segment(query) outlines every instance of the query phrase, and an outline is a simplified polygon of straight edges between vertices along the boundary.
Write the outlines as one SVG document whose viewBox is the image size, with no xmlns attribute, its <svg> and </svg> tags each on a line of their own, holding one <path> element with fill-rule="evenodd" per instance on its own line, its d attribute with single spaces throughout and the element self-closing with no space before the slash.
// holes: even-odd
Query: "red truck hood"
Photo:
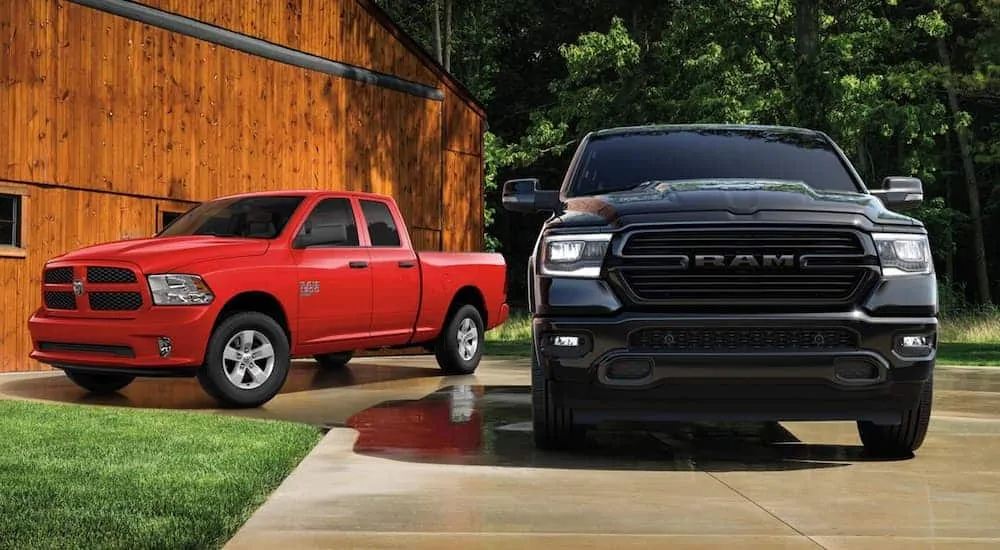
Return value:
<svg viewBox="0 0 1000 550">
<path fill-rule="evenodd" d="M 123 240 L 91 246 L 72 251 L 52 260 L 63 262 L 109 261 L 121 261 L 133 263 L 146 273 L 163 272 L 203 261 L 262 255 L 268 249 L 269 241 L 260 239 L 226 238 L 210 236 L 180 236 Z"/>
</svg>

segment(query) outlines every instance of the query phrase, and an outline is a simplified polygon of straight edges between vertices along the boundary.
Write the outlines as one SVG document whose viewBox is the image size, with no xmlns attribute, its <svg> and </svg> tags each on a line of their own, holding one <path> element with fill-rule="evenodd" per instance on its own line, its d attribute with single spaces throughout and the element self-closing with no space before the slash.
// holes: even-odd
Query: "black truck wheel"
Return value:
<svg viewBox="0 0 1000 550">
<path fill-rule="evenodd" d="M 463 305 L 456 310 L 447 323 L 439 336 L 435 346 L 435 355 L 439 366 L 445 374 L 454 375 L 465 375 L 474 373 L 481 361 L 485 339 L 484 323 L 479 312 L 473 305 Z"/>
<path fill-rule="evenodd" d="M 67 377 L 78 386 L 96 394 L 108 394 L 116 392 L 129 385 L 135 378 L 134 376 L 125 374 L 108 374 L 92 373 L 70 369 L 65 369 L 64 371 Z"/>
<path fill-rule="evenodd" d="M 315 360 L 322 368 L 329 369 L 337 369 L 345 367 L 348 362 L 353 358 L 354 352 L 352 351 L 318 355 L 313 356 Z"/>
<path fill-rule="evenodd" d="M 912 409 L 904 412 L 901 425 L 878 425 L 867 421 L 858 422 L 858 430 L 863 445 L 870 454 L 880 457 L 907 457 L 922 446 L 929 426 L 932 407 L 933 393 L 933 376 L 925 382 L 917 402 Z"/>
<path fill-rule="evenodd" d="M 204 364 L 198 369 L 197 378 L 206 392 L 227 407 L 257 407 L 269 401 L 279 392 L 285 381 L 290 365 L 289 344 L 285 332 L 275 320 L 264 314 L 256 312 L 241 312 L 227 318 L 214 330 L 207 346 Z"/>
<path fill-rule="evenodd" d="M 531 378 L 532 418 L 534 443 L 536 447 L 543 450 L 567 450 L 577 447 L 585 439 L 586 431 L 584 427 L 574 423 L 573 413 L 571 409 L 557 405 L 553 393 L 552 382 L 548 380 L 534 350 L 532 354 Z"/>
</svg>

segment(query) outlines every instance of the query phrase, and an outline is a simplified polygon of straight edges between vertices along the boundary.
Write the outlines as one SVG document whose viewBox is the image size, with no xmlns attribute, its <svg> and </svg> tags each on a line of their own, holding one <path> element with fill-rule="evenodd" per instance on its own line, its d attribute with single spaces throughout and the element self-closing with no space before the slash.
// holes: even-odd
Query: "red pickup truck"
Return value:
<svg viewBox="0 0 1000 550">
<path fill-rule="evenodd" d="M 292 359 L 312 356 L 325 368 L 343 367 L 357 350 L 421 346 L 434 353 L 444 374 L 471 374 L 482 357 L 485 331 L 503 323 L 507 319 L 505 259 L 500 254 L 415 252 L 397 206 L 391 198 L 372 194 L 314 191 L 245 193 L 221 198 L 198 205 L 152 238 L 120 241 L 83 248 L 52 259 L 42 268 L 42 305 L 28 320 L 33 346 L 30 358 L 62 369 L 72 381 L 91 392 L 116 392 L 140 376 L 197 376 L 204 390 L 226 406 L 254 407 L 267 402 L 281 390 Z"/>
</svg>

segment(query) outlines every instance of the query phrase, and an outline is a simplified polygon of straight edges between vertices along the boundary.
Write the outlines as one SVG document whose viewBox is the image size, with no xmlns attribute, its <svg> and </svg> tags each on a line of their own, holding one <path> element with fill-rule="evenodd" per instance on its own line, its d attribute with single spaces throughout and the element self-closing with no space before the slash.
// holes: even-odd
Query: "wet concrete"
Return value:
<svg viewBox="0 0 1000 550">
<path fill-rule="evenodd" d="M 284 392 L 264 408 L 245 411 L 219 411 L 193 380 L 141 380 L 112 398 L 92 399 L 58 374 L 0 375 L 0 397 L 118 406 L 184 409 L 301 421 L 330 427 L 328 435 L 228 544 L 232 548 L 702 548 L 1000 548 L 1000 369 L 940 369 L 936 377 L 935 413 L 927 440 L 915 458 L 887 462 L 866 457 L 852 423 L 739 423 L 608 426 L 590 436 L 586 449 L 569 454 L 535 451 L 531 439 L 527 368 L 520 361 L 486 361 L 474 376 L 442 377 L 430 358 L 373 358 L 354 361 L 346 371 L 328 373 L 307 362 L 294 368 Z"/>
</svg>

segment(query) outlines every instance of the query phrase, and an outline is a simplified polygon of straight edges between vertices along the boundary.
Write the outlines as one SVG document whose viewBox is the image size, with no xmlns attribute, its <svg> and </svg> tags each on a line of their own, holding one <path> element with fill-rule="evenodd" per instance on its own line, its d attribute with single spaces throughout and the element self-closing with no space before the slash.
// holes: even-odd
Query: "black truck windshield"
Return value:
<svg viewBox="0 0 1000 550">
<path fill-rule="evenodd" d="M 160 232 L 158 236 L 176 236 L 209 235 L 213 236 L 270 239 L 278 236 L 303 200 L 304 196 L 255 196 L 219 199 L 201 204 L 175 220 Z"/>
<path fill-rule="evenodd" d="M 670 129 L 661 131 L 647 131 L 599 136 L 593 138 L 586 147 L 566 194 L 571 197 L 617 192 L 632 188 L 644 182 L 701 179 L 764 179 L 802 182 L 816 190 L 844 192 L 861 192 L 832 145 L 820 135 L 768 129 Z"/>
</svg>

